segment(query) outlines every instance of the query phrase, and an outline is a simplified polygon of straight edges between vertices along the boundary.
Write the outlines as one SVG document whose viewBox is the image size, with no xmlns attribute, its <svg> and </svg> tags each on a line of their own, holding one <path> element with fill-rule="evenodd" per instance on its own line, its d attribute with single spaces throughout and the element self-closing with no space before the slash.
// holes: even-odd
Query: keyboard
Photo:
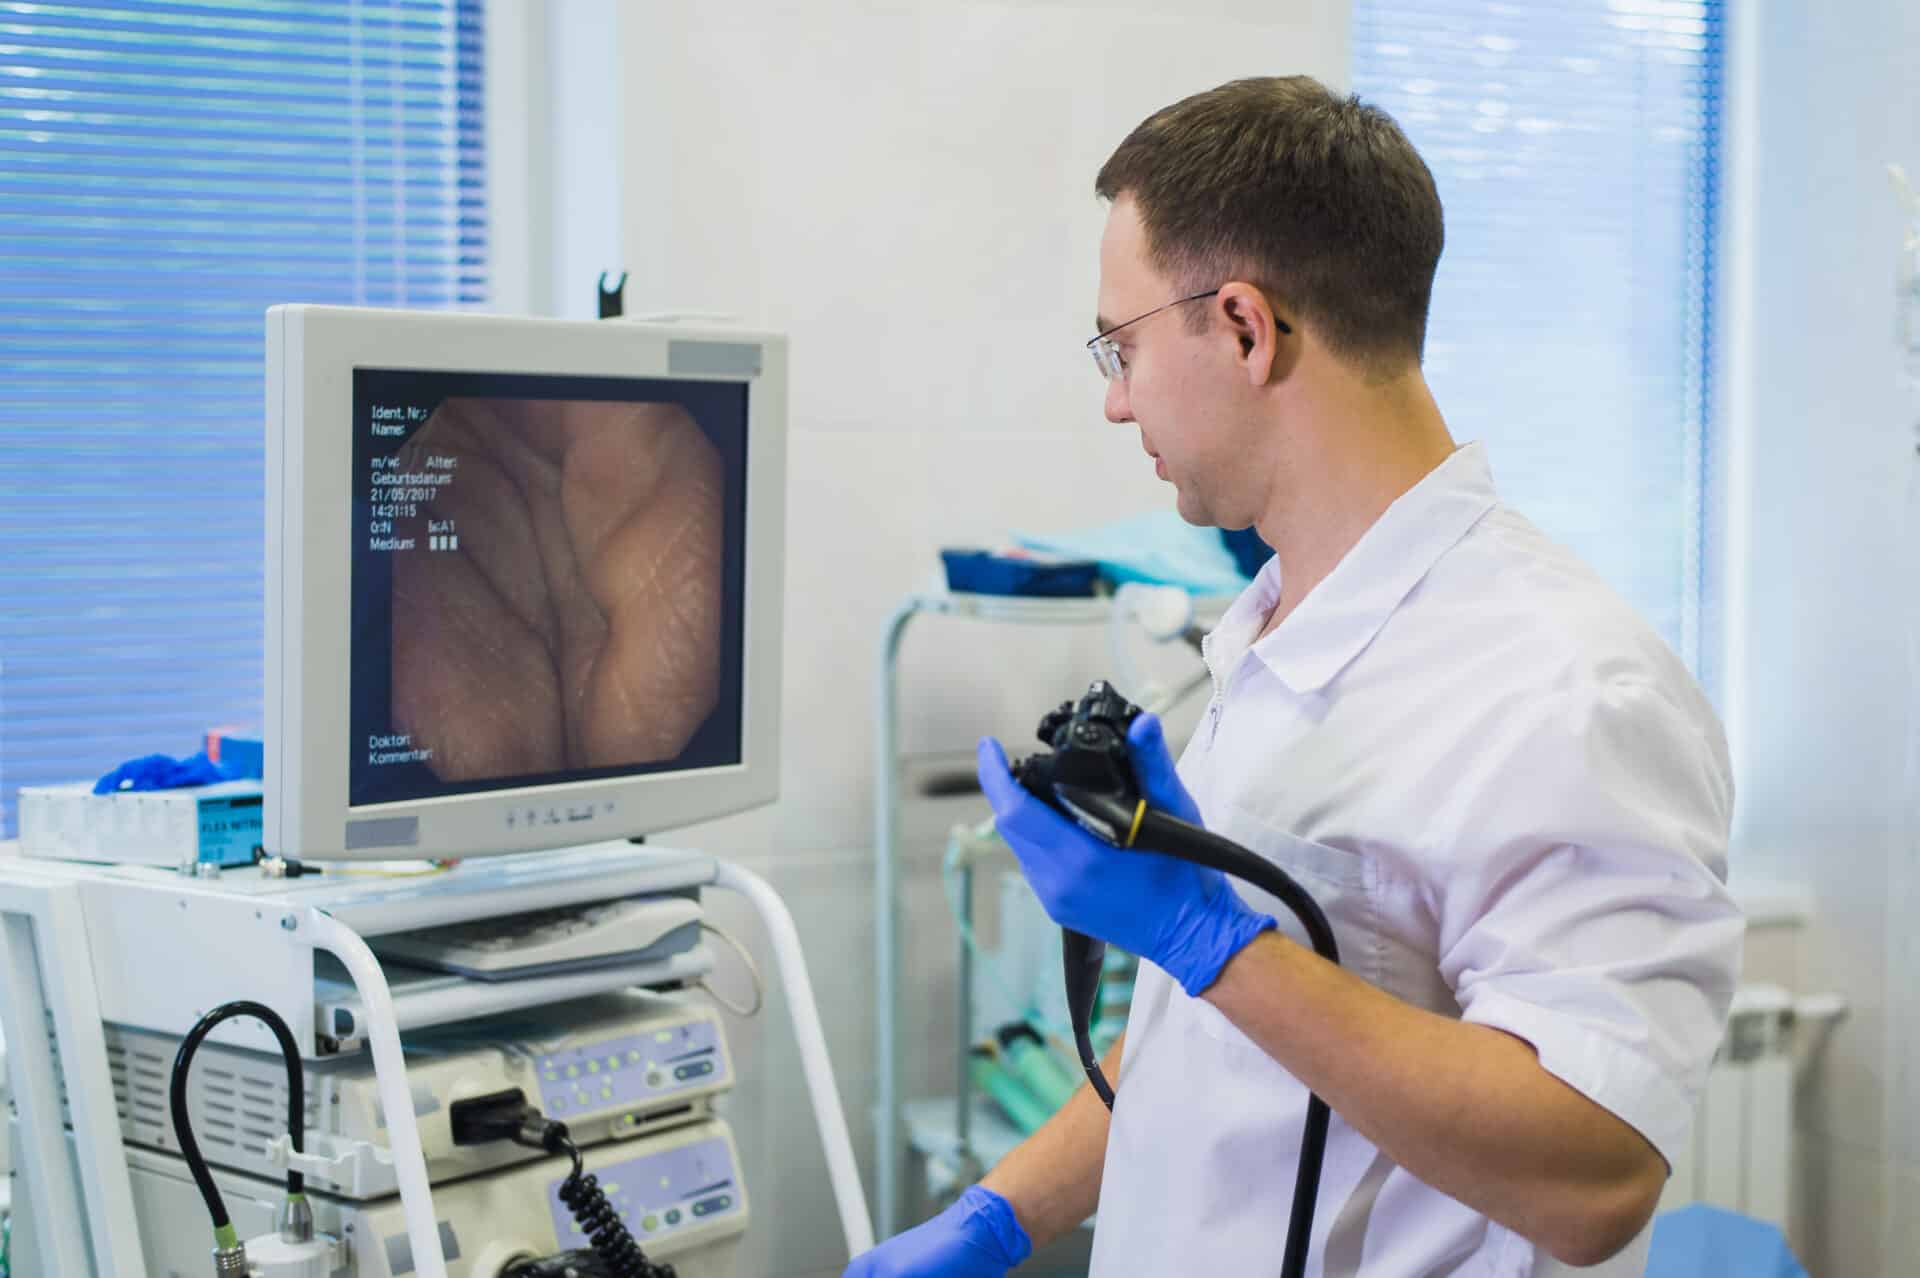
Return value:
<svg viewBox="0 0 1920 1278">
<path fill-rule="evenodd" d="M 679 896 L 625 898 L 472 921 L 414 932 L 370 937 L 368 943 L 379 957 L 491 981 L 570 973 L 594 968 L 663 960 L 692 948 L 698 941 L 702 911 L 697 901 Z"/>
</svg>

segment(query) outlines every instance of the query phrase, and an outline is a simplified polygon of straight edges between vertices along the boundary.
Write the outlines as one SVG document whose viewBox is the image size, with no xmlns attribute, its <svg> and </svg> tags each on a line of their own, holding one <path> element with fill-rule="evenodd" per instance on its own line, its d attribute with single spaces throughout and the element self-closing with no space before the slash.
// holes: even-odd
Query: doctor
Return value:
<svg viewBox="0 0 1920 1278">
<path fill-rule="evenodd" d="M 1175 1275 L 1245 1278 L 1277 1272 L 1309 1089 L 1333 1108 L 1308 1270 L 1328 1278 L 1548 1275 L 1574 1265 L 1611 1278 L 1642 1274 L 1651 1214 L 1688 1129 L 1731 999 L 1744 923 L 1722 886 L 1732 797 L 1724 735 L 1701 690 L 1656 634 L 1580 562 L 1499 500 L 1482 447 L 1454 445 L 1419 363 L 1443 217 L 1430 172 L 1389 116 L 1304 78 L 1237 81 L 1167 107 L 1136 128 L 1098 174 L 1097 193 L 1112 204 L 1101 248 L 1097 357 L 1111 421 L 1133 424 L 1189 523 L 1255 529 L 1277 552 L 1206 641 L 1215 695 L 1176 772 L 1151 716 L 1134 725 L 1134 764 L 1150 800 L 1276 861 L 1319 900 L 1334 924 L 1344 964 L 1321 961 L 1278 902 L 1185 863 L 1101 845 L 1012 784 L 999 743 L 981 743 L 980 774 L 1005 836 L 1054 919 L 1145 957 L 1125 1037 L 1104 1064 L 1118 1091 L 1111 1119 L 1089 1087 L 943 1214 L 854 1260 L 850 1278 L 996 1278 L 1097 1209 L 1093 1278 Z"/>
</svg>

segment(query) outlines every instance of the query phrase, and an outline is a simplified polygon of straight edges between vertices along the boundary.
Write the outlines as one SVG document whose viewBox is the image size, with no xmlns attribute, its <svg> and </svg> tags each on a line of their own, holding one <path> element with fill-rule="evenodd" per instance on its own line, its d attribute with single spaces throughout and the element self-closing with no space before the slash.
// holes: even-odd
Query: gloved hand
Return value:
<svg viewBox="0 0 1920 1278">
<path fill-rule="evenodd" d="M 1215 981 L 1228 961 L 1276 920 L 1249 908 L 1220 872 L 1157 853 L 1117 848 L 1095 837 L 1029 793 L 1011 775 L 1007 758 L 998 742 L 988 737 L 979 743 L 978 768 L 982 787 L 995 812 L 997 829 L 1016 854 L 1031 886 L 1055 922 L 1148 959 L 1173 976 L 1190 996 L 1197 996 Z M 1150 805 L 1195 825 L 1201 824 L 1197 806 L 1180 782 L 1156 716 L 1142 713 L 1129 728 L 1129 755 L 1140 790 Z"/>
<path fill-rule="evenodd" d="M 896 1236 L 852 1260 L 842 1278 L 1000 1278 L 1030 1255 L 1031 1243 L 1004 1197 L 977 1184 L 968 1188 L 955 1203 L 934 1218 Z"/>
<path fill-rule="evenodd" d="M 92 793 L 99 795 L 128 791 L 146 791 L 205 785 L 232 779 L 231 775 L 216 764 L 202 751 L 184 760 L 158 754 L 144 756 L 125 762 L 100 778 L 95 784 Z"/>
</svg>

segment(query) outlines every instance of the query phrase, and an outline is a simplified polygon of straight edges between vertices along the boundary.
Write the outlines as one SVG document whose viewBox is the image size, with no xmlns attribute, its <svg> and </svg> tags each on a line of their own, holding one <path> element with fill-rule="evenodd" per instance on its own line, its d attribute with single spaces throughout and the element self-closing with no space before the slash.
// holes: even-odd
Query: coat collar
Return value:
<svg viewBox="0 0 1920 1278">
<path fill-rule="evenodd" d="M 1254 653 L 1289 689 L 1301 694 L 1319 691 L 1358 656 L 1435 564 L 1498 503 L 1483 444 L 1471 443 L 1460 448 L 1393 503 L 1278 628 L 1251 646 Z M 1239 661 L 1280 597 L 1282 564 L 1275 555 L 1223 617 L 1203 649 L 1218 687 Z"/>
</svg>

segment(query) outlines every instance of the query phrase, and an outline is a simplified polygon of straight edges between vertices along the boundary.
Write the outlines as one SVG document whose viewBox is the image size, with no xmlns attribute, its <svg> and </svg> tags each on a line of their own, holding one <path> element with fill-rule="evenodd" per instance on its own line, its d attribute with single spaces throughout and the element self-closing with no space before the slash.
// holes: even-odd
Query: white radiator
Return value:
<svg viewBox="0 0 1920 1278">
<path fill-rule="evenodd" d="M 1795 1030 L 1807 1021 L 1828 1021 L 1841 1010 L 1837 998 L 1797 1002 L 1786 990 L 1772 985 L 1740 986 L 1735 995 L 1727 1033 L 1709 1076 L 1690 1146 L 1677 1161 L 1660 1205 L 1662 1211 L 1698 1201 L 1725 1208 L 1788 1230 L 1793 1199 Z"/>
</svg>

